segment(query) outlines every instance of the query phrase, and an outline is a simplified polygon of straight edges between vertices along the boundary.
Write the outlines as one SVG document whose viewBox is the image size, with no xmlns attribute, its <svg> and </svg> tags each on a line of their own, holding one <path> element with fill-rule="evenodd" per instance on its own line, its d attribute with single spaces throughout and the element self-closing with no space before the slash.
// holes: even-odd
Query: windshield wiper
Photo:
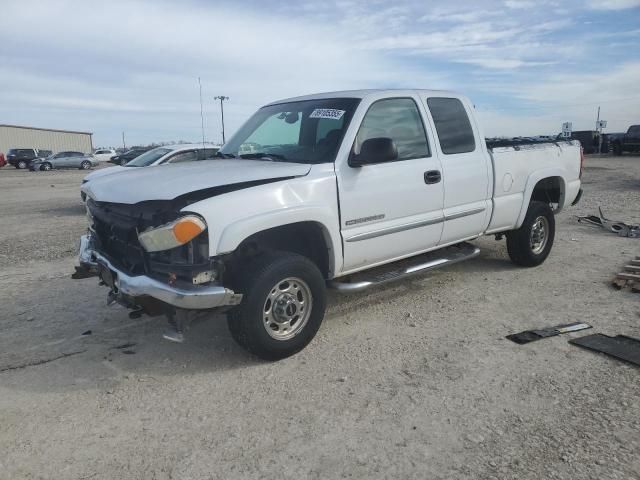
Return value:
<svg viewBox="0 0 640 480">
<path fill-rule="evenodd" d="M 252 153 L 243 154 L 239 155 L 240 158 L 245 159 L 260 159 L 264 158 L 272 160 L 275 159 L 285 161 L 288 159 L 283 155 L 279 154 L 262 152 Z"/>
</svg>

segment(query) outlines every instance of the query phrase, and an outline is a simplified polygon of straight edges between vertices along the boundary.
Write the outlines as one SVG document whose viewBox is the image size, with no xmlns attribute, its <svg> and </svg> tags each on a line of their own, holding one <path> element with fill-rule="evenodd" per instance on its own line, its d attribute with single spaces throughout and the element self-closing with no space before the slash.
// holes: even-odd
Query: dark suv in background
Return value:
<svg viewBox="0 0 640 480">
<path fill-rule="evenodd" d="M 637 153 L 640 152 L 640 125 L 631 125 L 626 133 L 611 134 L 609 137 L 610 146 L 613 151 L 614 155 L 621 155 L 625 152 Z"/>
<path fill-rule="evenodd" d="M 117 165 L 123 165 L 144 153 L 156 147 L 134 147 L 124 153 L 114 156 L 108 161 Z"/>
<path fill-rule="evenodd" d="M 44 150 L 32 148 L 18 148 L 14 149 L 10 149 L 7 154 L 7 162 L 16 168 L 23 169 L 30 167 L 32 161 L 37 158 L 47 157 L 53 153 L 49 150 Z"/>
</svg>

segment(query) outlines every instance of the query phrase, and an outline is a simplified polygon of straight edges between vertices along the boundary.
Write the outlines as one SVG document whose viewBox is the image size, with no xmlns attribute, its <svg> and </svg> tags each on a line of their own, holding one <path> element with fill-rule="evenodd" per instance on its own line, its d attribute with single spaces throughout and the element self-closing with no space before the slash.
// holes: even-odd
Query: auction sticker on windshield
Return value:
<svg viewBox="0 0 640 480">
<path fill-rule="evenodd" d="M 309 118 L 330 119 L 338 120 L 341 119 L 345 112 L 344 110 L 332 109 L 316 109 L 310 114 Z"/>
</svg>

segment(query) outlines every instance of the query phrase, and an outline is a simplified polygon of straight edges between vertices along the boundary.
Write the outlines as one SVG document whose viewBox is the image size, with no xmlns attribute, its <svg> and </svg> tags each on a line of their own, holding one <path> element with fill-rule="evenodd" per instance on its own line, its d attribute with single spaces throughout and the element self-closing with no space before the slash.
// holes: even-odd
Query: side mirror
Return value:
<svg viewBox="0 0 640 480">
<path fill-rule="evenodd" d="M 397 148 L 393 140 L 387 137 L 380 137 L 376 138 L 371 138 L 364 141 L 360 149 L 360 153 L 352 155 L 349 161 L 349 165 L 353 167 L 360 167 L 364 165 L 382 163 L 395 160 L 398 158 L 398 153 Z"/>
</svg>

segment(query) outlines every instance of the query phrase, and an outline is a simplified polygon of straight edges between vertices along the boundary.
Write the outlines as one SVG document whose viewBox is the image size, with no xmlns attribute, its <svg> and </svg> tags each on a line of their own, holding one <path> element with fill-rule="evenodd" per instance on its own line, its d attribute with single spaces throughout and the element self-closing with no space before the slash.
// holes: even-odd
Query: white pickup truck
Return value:
<svg viewBox="0 0 640 480">
<path fill-rule="evenodd" d="M 131 316 L 165 314 L 171 326 L 164 337 L 181 342 L 186 324 L 195 312 L 214 309 L 226 311 L 231 334 L 240 345 L 263 359 L 279 359 L 293 354 L 305 347 L 318 331 L 326 309 L 326 287 L 352 292 L 476 256 L 480 249 L 466 242 L 487 234 L 506 237 L 509 256 L 516 264 L 529 268 L 544 262 L 554 241 L 554 213 L 579 200 L 582 165 L 581 146 L 576 142 L 485 141 L 469 99 L 453 92 L 422 90 L 369 90 L 318 94 L 274 102 L 259 109 L 219 151 L 218 160 L 127 171 L 91 181 L 83 186 L 91 227 L 81 240 L 76 279 L 96 275 L 109 287 L 108 300 L 132 308 Z"/>
</svg>

